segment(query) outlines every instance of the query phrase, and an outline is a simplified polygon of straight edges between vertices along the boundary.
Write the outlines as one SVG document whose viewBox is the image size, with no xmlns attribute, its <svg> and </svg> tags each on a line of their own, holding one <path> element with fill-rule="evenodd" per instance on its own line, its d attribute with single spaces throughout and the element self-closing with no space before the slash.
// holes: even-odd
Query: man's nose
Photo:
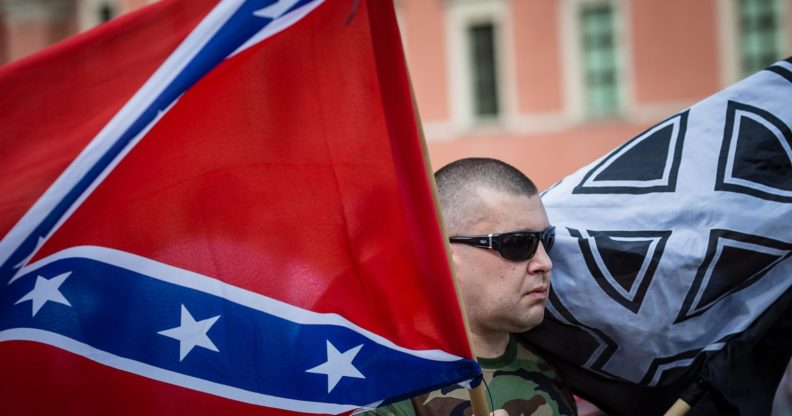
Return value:
<svg viewBox="0 0 792 416">
<path fill-rule="evenodd" d="M 552 262 L 543 244 L 541 242 L 537 248 L 536 252 L 529 262 L 528 265 L 528 272 L 530 273 L 549 272 L 552 268 Z"/>
</svg>

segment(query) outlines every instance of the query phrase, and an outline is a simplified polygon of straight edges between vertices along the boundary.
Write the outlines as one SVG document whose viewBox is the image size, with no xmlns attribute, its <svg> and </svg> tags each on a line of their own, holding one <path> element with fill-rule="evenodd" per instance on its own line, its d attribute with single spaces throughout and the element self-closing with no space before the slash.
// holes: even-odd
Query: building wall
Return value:
<svg viewBox="0 0 792 416">
<path fill-rule="evenodd" d="M 526 171 L 542 187 L 546 187 L 637 134 L 650 125 L 740 79 L 737 14 L 737 0 L 394 0 L 405 47 L 405 52 L 433 166 L 437 168 L 453 160 L 468 156 L 500 157 Z M 108 11 L 113 16 L 135 10 L 157 0 L 0 0 L 0 63 L 16 60 L 66 37 L 99 24 Z M 607 4 L 613 7 L 620 106 L 612 115 L 594 117 L 586 112 L 580 8 Z M 471 61 L 466 28 L 481 21 L 495 23 L 495 50 L 500 110 L 496 116 L 483 119 L 472 116 Z M 782 7 L 782 55 L 789 55 L 792 45 L 792 0 L 777 0 Z"/>
<path fill-rule="evenodd" d="M 559 47 L 561 30 L 559 26 L 560 20 L 559 15 L 560 11 L 555 0 L 536 0 L 532 1 L 516 1 L 511 3 L 511 25 L 514 29 L 514 48 L 511 53 L 515 56 L 516 73 L 517 109 L 520 114 L 535 114 L 558 113 L 563 111 L 562 58 Z"/>
<path fill-rule="evenodd" d="M 632 63 L 635 73 L 635 104 L 640 105 L 651 105 L 661 103 L 684 103 L 709 95 L 720 89 L 718 61 L 717 20 L 716 0 L 665 0 L 661 2 L 649 0 L 635 0 L 631 6 L 630 29 L 632 40 Z"/>
<path fill-rule="evenodd" d="M 8 32 L 5 14 L 5 9 L 1 3 L 0 5 L 0 65 L 8 60 L 8 50 L 7 52 L 8 44 Z"/>
<path fill-rule="evenodd" d="M 431 162 L 434 169 L 463 156 L 488 156 L 501 158 L 523 169 L 542 187 L 546 187 L 636 135 L 653 124 L 740 79 L 737 46 L 736 0 L 406 0 L 396 2 L 405 38 L 405 48 L 427 139 Z M 621 109 L 609 117 L 590 117 L 585 111 L 580 39 L 582 35 L 578 20 L 580 7 L 608 3 L 615 9 Z M 453 29 L 466 21 L 476 22 L 475 13 L 498 22 L 497 53 L 503 107 L 496 119 L 479 121 L 459 112 L 471 105 L 458 103 L 470 98 L 458 91 L 468 88 L 470 71 L 464 58 L 457 56 L 465 47 L 461 31 Z M 792 21 L 792 0 L 779 0 L 783 5 L 785 22 Z M 786 42 L 779 57 L 789 54 L 791 42 Z M 784 23 L 785 39 L 792 39 L 788 23 Z"/>
<path fill-rule="evenodd" d="M 112 17 L 138 9 L 157 0 L 0 0 L 0 64 L 18 60 L 77 33 L 101 24 L 107 12 Z M 108 11 L 102 11 L 103 6 Z"/>
<path fill-rule="evenodd" d="M 445 32 L 444 25 L 437 23 L 442 22 L 444 15 L 444 8 L 441 2 L 429 1 L 417 2 L 414 1 L 399 5 L 399 20 L 405 45 L 412 45 L 405 48 L 406 58 L 411 68 L 411 78 L 422 117 L 429 120 L 445 119 L 449 117 L 447 101 L 448 92 L 447 77 L 448 70 L 447 66 Z"/>
<path fill-rule="evenodd" d="M 6 52 L 5 57 L 8 61 L 19 59 L 67 37 L 75 33 L 77 29 L 75 16 L 76 2 L 72 0 L 5 0 L 2 4 L 6 30 L 5 48 Z"/>
</svg>

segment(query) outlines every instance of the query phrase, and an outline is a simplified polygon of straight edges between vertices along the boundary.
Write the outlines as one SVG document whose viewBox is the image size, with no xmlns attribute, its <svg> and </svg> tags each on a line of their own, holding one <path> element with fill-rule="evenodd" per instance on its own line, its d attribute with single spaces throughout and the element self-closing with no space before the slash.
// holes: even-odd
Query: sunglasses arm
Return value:
<svg viewBox="0 0 792 416">
<path fill-rule="evenodd" d="M 472 236 L 452 237 L 448 240 L 453 243 L 460 243 L 483 248 L 493 249 L 493 234 L 486 235 Z"/>
</svg>

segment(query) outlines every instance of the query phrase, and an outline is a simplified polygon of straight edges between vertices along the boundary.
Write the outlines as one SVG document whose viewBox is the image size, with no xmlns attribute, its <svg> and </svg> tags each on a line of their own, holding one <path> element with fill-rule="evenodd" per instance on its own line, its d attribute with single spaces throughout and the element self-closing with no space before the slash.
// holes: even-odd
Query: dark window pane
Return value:
<svg viewBox="0 0 792 416">
<path fill-rule="evenodd" d="M 497 82 L 497 67 L 495 57 L 495 29 L 492 22 L 470 26 L 468 30 L 471 48 L 474 109 L 474 114 L 478 116 L 493 116 L 499 113 Z"/>
<path fill-rule="evenodd" d="M 102 23 L 106 22 L 110 20 L 115 16 L 115 12 L 112 6 L 108 3 L 102 3 L 99 8 L 99 19 Z"/>
</svg>

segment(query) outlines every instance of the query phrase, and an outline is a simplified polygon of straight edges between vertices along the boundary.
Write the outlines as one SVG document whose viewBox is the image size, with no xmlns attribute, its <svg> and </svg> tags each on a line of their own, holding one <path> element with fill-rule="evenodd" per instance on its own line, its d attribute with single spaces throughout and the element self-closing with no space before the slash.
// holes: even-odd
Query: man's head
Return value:
<svg viewBox="0 0 792 416">
<path fill-rule="evenodd" d="M 435 175 L 442 210 L 449 237 L 484 235 L 520 231 L 543 231 L 549 227 L 548 219 L 535 185 L 517 169 L 499 160 L 480 158 L 470 158 L 456 161 L 438 170 Z M 482 336 L 510 332 L 523 332 L 539 324 L 543 318 L 552 264 L 542 243 L 530 259 L 518 261 L 506 259 L 498 251 L 480 248 L 472 245 L 451 243 L 452 254 L 459 279 L 462 294 L 472 331 Z"/>
</svg>

